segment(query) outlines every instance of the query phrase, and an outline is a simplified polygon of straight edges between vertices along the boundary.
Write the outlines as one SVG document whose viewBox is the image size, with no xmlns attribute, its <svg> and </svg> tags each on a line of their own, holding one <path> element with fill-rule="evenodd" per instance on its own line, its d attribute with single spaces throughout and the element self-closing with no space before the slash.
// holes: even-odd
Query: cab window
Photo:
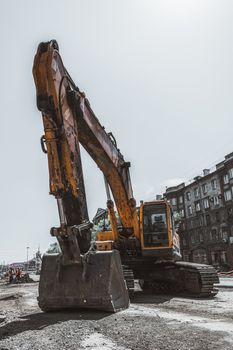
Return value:
<svg viewBox="0 0 233 350">
<path fill-rule="evenodd" d="M 166 205 L 158 205 L 152 204 L 150 205 L 145 205 L 143 208 L 143 223 L 144 245 L 147 246 L 162 246 L 168 244 L 168 233 L 167 220 Z"/>
</svg>

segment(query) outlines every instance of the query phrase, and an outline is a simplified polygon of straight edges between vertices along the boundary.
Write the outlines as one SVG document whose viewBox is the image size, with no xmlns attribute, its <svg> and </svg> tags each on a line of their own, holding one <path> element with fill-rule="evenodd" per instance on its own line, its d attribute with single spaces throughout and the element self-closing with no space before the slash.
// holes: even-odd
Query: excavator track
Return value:
<svg viewBox="0 0 233 350">
<path fill-rule="evenodd" d="M 145 291 L 166 294 L 173 294 L 185 296 L 189 296 L 199 298 L 206 298 L 214 296 L 219 292 L 215 285 L 220 282 L 216 271 L 213 266 L 209 265 L 179 261 L 177 262 L 161 262 L 145 264 L 140 272 L 135 265 L 132 268 L 134 272 L 136 279 L 139 278 L 139 284 L 142 290 Z"/>
<path fill-rule="evenodd" d="M 124 280 L 125 280 L 128 292 L 130 299 L 134 294 L 134 290 L 135 286 L 134 281 L 134 277 L 133 270 L 131 269 L 127 266 L 123 265 L 122 268 L 123 268 L 123 272 Z"/>
<path fill-rule="evenodd" d="M 193 295 L 193 296 L 202 298 L 214 296 L 218 293 L 218 289 L 213 285 L 220 282 L 216 271 L 213 266 L 201 264 L 182 262 L 176 262 L 175 264 L 179 269 L 184 277 L 183 281 L 184 291 L 185 292 L 187 291 L 189 295 Z"/>
</svg>

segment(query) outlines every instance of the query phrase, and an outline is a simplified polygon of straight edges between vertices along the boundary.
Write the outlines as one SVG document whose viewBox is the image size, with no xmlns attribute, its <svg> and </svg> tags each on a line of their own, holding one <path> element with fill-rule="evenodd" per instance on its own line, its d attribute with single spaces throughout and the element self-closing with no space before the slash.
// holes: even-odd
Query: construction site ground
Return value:
<svg viewBox="0 0 233 350">
<path fill-rule="evenodd" d="M 18 285 L 9 285 L 0 282 L 0 350 L 21 349 L 33 349 L 60 350 L 64 349 L 75 350 L 82 349 L 95 350 L 112 350 L 116 349 L 123 350 L 129 349 L 178 350 L 196 350 L 233 349 L 233 278 L 223 278 L 221 282 L 218 295 L 211 299 L 198 299 L 174 296 L 144 294 L 138 289 L 128 309 L 115 314 L 102 312 L 81 310 L 77 311 L 45 313 L 41 312 L 37 305 L 38 283 Z"/>
</svg>

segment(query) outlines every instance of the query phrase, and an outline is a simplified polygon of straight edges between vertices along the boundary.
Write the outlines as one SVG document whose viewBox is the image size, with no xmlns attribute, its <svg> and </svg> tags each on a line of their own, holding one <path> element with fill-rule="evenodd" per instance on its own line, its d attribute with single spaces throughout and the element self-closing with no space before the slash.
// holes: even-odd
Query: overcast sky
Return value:
<svg viewBox="0 0 233 350">
<path fill-rule="evenodd" d="M 103 125 L 114 134 L 126 161 L 132 161 L 131 175 L 136 199 L 153 199 L 157 193 L 163 193 L 166 185 L 176 184 L 184 179 L 189 179 L 204 168 L 211 166 L 233 150 L 233 0 L 76 0 L 5 1 L 0 2 L 0 26 L 1 48 L 0 64 L 1 128 L 0 147 L 1 151 L 0 250 L 0 261 L 12 262 L 26 259 L 26 246 L 30 247 L 29 254 L 31 258 L 38 247 L 44 252 L 54 239 L 49 236 L 50 227 L 58 224 L 58 216 L 55 198 L 49 195 L 47 160 L 40 147 L 39 139 L 43 132 L 41 113 L 36 109 L 35 88 L 31 71 L 35 52 L 40 42 L 54 39 L 58 41 L 65 66 L 76 83 L 86 94 L 94 111 Z M 90 219 L 99 207 L 105 207 L 106 199 L 102 175 L 92 160 L 82 151 Z"/>
</svg>

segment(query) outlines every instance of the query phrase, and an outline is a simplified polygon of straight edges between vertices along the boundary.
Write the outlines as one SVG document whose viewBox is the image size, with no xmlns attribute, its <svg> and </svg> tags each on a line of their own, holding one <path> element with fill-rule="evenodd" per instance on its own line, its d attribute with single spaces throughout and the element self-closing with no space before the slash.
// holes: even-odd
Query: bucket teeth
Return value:
<svg viewBox="0 0 233 350">
<path fill-rule="evenodd" d="M 45 255 L 43 258 L 40 282 L 39 287 L 39 305 L 42 310 L 47 311 L 71 308 L 74 309 L 84 308 L 93 309 L 111 312 L 116 312 L 125 309 L 129 306 L 129 298 L 124 279 L 119 252 L 115 250 L 110 251 L 98 251 L 87 253 L 82 260 L 82 264 L 62 265 L 61 255 L 57 254 L 49 255 Z"/>
</svg>

